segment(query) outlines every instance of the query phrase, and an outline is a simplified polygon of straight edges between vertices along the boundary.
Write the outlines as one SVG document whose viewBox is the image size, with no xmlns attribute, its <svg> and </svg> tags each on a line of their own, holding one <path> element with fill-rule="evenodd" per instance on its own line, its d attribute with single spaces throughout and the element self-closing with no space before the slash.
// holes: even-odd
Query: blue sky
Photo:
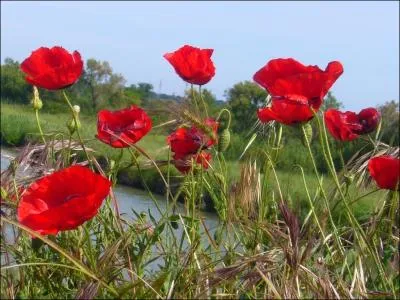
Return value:
<svg viewBox="0 0 400 300">
<path fill-rule="evenodd" d="M 55 2 L 9 2 L 1 1 L 1 60 L 9 56 L 21 62 L 33 50 L 41 46 L 61 45 L 69 50 L 78 50 L 85 59 L 92 58 L 109 61 L 115 72 L 122 73 L 129 83 L 148 82 L 153 84 L 156 92 L 182 94 L 186 85 L 174 72 L 172 68 L 162 55 L 177 49 L 185 43 L 202 48 L 214 48 L 213 60 L 216 66 L 216 76 L 205 87 L 209 89 L 220 99 L 224 99 L 224 91 L 239 81 L 252 79 L 253 74 L 271 58 L 292 57 L 306 64 L 318 65 L 324 69 L 329 61 L 340 60 L 344 66 L 344 73 L 331 90 L 338 99 L 344 103 L 346 109 L 355 110 L 383 103 L 389 100 L 399 100 L 399 2 L 252 2 Z"/>
</svg>

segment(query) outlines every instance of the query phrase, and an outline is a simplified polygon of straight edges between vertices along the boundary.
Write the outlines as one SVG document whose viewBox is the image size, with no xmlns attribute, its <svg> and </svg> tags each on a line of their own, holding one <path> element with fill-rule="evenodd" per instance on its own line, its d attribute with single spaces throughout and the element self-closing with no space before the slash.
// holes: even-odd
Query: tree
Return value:
<svg viewBox="0 0 400 300">
<path fill-rule="evenodd" d="M 209 116 L 214 116 L 221 107 L 217 103 L 216 97 L 215 96 L 210 90 L 206 89 L 202 89 L 201 92 L 202 97 L 205 104 L 206 105 Z M 204 106 L 201 99 L 200 94 L 198 90 L 193 89 L 193 92 L 191 89 L 187 89 L 186 91 L 185 89 L 185 97 L 194 108 L 196 104 L 193 98 L 194 97 L 197 102 L 197 105 L 199 107 L 200 111 L 204 111 Z"/>
<path fill-rule="evenodd" d="M 322 110 L 325 111 L 330 108 L 337 109 L 342 109 L 343 107 L 343 103 L 337 100 L 338 99 L 334 96 L 333 96 L 332 92 L 329 91 L 324 99 L 323 103 L 321 107 Z"/>
<path fill-rule="evenodd" d="M 145 105 L 150 98 L 155 96 L 155 94 L 153 91 L 153 85 L 149 83 L 140 82 L 136 85 L 137 84 L 132 84 L 128 87 L 125 88 L 125 93 L 127 96 L 131 96 L 135 98 L 139 103 L 143 102 Z"/>
<path fill-rule="evenodd" d="M 249 81 L 244 81 L 236 84 L 231 88 L 225 92 L 227 99 L 228 105 L 231 111 L 232 115 L 232 122 L 233 130 L 239 132 L 243 132 L 251 128 L 255 123 L 257 119 L 256 113 L 258 109 L 266 104 L 266 98 L 268 94 L 265 90 L 261 88 L 256 84 Z"/>
<path fill-rule="evenodd" d="M 384 104 L 377 107 L 378 111 L 381 113 L 382 123 L 382 141 L 389 144 L 394 145 L 399 145 L 399 103 L 394 100 L 392 100 L 384 103 Z"/>
<path fill-rule="evenodd" d="M 94 59 L 88 59 L 86 63 L 86 68 L 83 75 L 83 80 L 86 84 L 88 86 L 93 110 L 97 110 L 99 108 L 107 102 L 111 103 L 115 101 L 118 97 L 122 97 L 124 86 L 126 81 L 121 74 L 114 74 L 110 64 L 106 61 L 101 62 Z"/>
<path fill-rule="evenodd" d="M 32 89 L 30 85 L 26 83 L 24 75 L 20 69 L 20 64 L 16 61 L 10 58 L 6 58 L 3 65 L 1 65 L 1 99 L 3 100 L 7 99 L 9 101 L 23 104 L 27 104 L 30 102 L 31 94 Z"/>
</svg>

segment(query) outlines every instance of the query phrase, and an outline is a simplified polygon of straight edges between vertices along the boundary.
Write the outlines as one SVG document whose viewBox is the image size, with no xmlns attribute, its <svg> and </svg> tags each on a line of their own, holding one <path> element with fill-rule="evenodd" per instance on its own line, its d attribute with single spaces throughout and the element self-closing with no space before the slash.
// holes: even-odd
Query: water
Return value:
<svg viewBox="0 0 400 300">
<path fill-rule="evenodd" d="M 158 204 L 160 211 L 157 208 L 155 204 L 146 191 L 133 188 L 127 186 L 117 185 L 113 190 L 118 203 L 120 212 L 123 217 L 130 220 L 136 219 L 136 217 L 132 211 L 133 210 L 138 213 L 145 212 L 148 216 L 149 212 L 158 221 L 161 217 L 160 210 L 163 214 L 167 208 L 167 202 L 162 196 L 153 194 L 154 197 Z M 214 213 L 201 212 L 197 212 L 199 216 L 204 219 L 204 222 L 209 232 L 213 233 L 218 223 L 218 218 Z M 9 167 L 10 161 L 6 156 L 15 156 L 15 152 L 11 149 L 1 149 L 1 171 Z M 181 203 L 177 203 L 175 214 L 185 214 L 185 208 Z M 149 269 L 155 270 L 160 260 L 158 259 L 149 265 Z M 180 221 L 180 227 L 174 232 L 178 238 L 181 236 L 183 230 Z M 201 234 L 203 243 L 207 240 L 206 236 L 203 229 Z"/>
<path fill-rule="evenodd" d="M 118 185 L 113 190 L 119 205 L 120 213 L 129 218 L 130 216 L 134 217 L 132 210 L 133 208 L 137 213 L 150 211 L 150 212 L 157 221 L 161 216 L 155 204 L 146 191 L 141 190 L 126 186 Z M 204 218 L 207 225 L 207 227 L 215 227 L 218 222 L 218 218 L 214 213 L 199 212 L 200 216 Z M 8 149 L 1 149 L 1 170 L 5 169 L 9 166 L 10 160 L 5 156 L 14 156 L 16 153 Z M 163 196 L 153 194 L 162 212 L 165 212 L 167 203 Z M 185 212 L 184 206 L 180 203 L 177 203 L 177 208 L 176 213 L 184 214 Z"/>
</svg>

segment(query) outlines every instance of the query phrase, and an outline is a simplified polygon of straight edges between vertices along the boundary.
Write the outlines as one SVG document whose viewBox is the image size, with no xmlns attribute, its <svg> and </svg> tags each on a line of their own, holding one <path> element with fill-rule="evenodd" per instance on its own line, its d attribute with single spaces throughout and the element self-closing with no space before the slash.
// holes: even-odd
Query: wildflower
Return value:
<svg viewBox="0 0 400 300">
<path fill-rule="evenodd" d="M 306 122 L 313 118 L 314 112 L 318 111 L 323 101 L 324 97 L 330 88 L 343 72 L 343 68 L 340 62 L 334 61 L 329 63 L 324 72 L 317 66 L 306 66 L 291 58 L 286 59 L 275 59 L 271 60 L 262 68 L 254 74 L 253 79 L 267 90 L 272 97 L 271 104 L 269 107 L 258 109 L 258 116 L 260 121 L 264 123 L 274 120 L 284 124 L 291 125 L 301 122 Z"/>
<path fill-rule="evenodd" d="M 368 169 L 371 176 L 375 181 L 379 187 L 379 188 L 384 189 L 394 190 L 399 189 L 400 169 L 400 159 L 387 155 L 384 155 L 371 158 L 368 163 Z"/>
<path fill-rule="evenodd" d="M 196 154 L 189 154 L 185 156 L 178 155 L 174 155 L 174 160 L 173 162 L 175 166 L 180 172 L 185 174 L 189 173 L 192 169 L 193 168 L 199 168 L 208 169 L 211 159 L 211 154 L 205 151 L 201 151 L 200 153 Z"/>
<path fill-rule="evenodd" d="M 357 138 L 361 134 L 365 134 L 371 132 L 376 129 L 379 123 L 380 119 L 380 114 L 376 109 L 372 108 L 362 109 L 359 114 L 350 111 L 342 112 L 335 109 L 329 109 L 324 113 L 324 117 L 327 128 L 331 135 L 336 139 L 342 141 L 351 141 Z"/>
<path fill-rule="evenodd" d="M 184 46 L 174 52 L 165 54 L 163 58 L 167 59 L 174 68 L 177 74 L 185 81 L 192 84 L 203 85 L 207 83 L 214 77 L 215 73 L 215 68 L 211 58 L 212 52 L 213 54 L 213 49 L 202 49 L 194 47 L 188 45 L 184 45 Z"/>
<path fill-rule="evenodd" d="M 21 199 L 18 206 L 18 219 L 20 223 L 43 235 L 56 235 L 59 231 L 70 230 L 74 229 L 96 215 L 104 199 L 109 193 L 111 185 L 110 181 L 104 177 L 93 172 L 89 169 L 85 167 L 75 165 L 48 175 L 32 183 L 22 195 Z"/>
<path fill-rule="evenodd" d="M 30 56 L 22 62 L 21 69 L 26 75 L 26 81 L 31 84 L 49 90 L 56 90 L 65 88 L 70 86 L 76 82 L 82 73 L 83 67 L 83 62 L 79 52 L 75 51 L 71 54 L 62 47 L 56 46 L 52 48 L 42 47 L 32 52 Z"/>
<path fill-rule="evenodd" d="M 137 142 L 151 130 L 152 126 L 151 120 L 144 110 L 134 105 L 132 105 L 125 109 L 114 111 L 102 110 L 98 113 L 97 132 L 96 137 L 101 141 L 115 148 L 120 148 L 129 147 L 129 145 Z"/>
<path fill-rule="evenodd" d="M 193 126 L 189 128 L 182 127 L 178 129 L 174 132 L 168 136 L 167 141 L 171 147 L 171 151 L 180 157 L 185 156 L 189 154 L 196 154 L 199 150 L 206 149 L 210 147 L 216 143 L 216 139 L 211 136 L 216 135 L 218 128 L 218 122 L 210 118 L 209 118 L 204 121 L 204 124 L 198 124 L 203 128 L 198 128 L 197 126 Z M 209 131 L 208 133 L 205 131 Z"/>
</svg>

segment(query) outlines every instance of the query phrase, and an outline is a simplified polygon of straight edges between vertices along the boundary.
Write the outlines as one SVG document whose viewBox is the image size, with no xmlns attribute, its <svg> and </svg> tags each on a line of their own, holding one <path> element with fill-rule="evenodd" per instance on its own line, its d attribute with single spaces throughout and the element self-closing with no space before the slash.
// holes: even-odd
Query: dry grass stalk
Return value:
<svg viewBox="0 0 400 300">
<path fill-rule="evenodd" d="M 241 167 L 240 179 L 232 188 L 229 195 L 228 206 L 228 220 L 235 221 L 245 218 L 244 219 L 254 220 L 257 218 L 258 208 L 260 202 L 261 194 L 260 174 L 255 161 L 253 163 L 249 162 L 242 164 Z"/>
</svg>

